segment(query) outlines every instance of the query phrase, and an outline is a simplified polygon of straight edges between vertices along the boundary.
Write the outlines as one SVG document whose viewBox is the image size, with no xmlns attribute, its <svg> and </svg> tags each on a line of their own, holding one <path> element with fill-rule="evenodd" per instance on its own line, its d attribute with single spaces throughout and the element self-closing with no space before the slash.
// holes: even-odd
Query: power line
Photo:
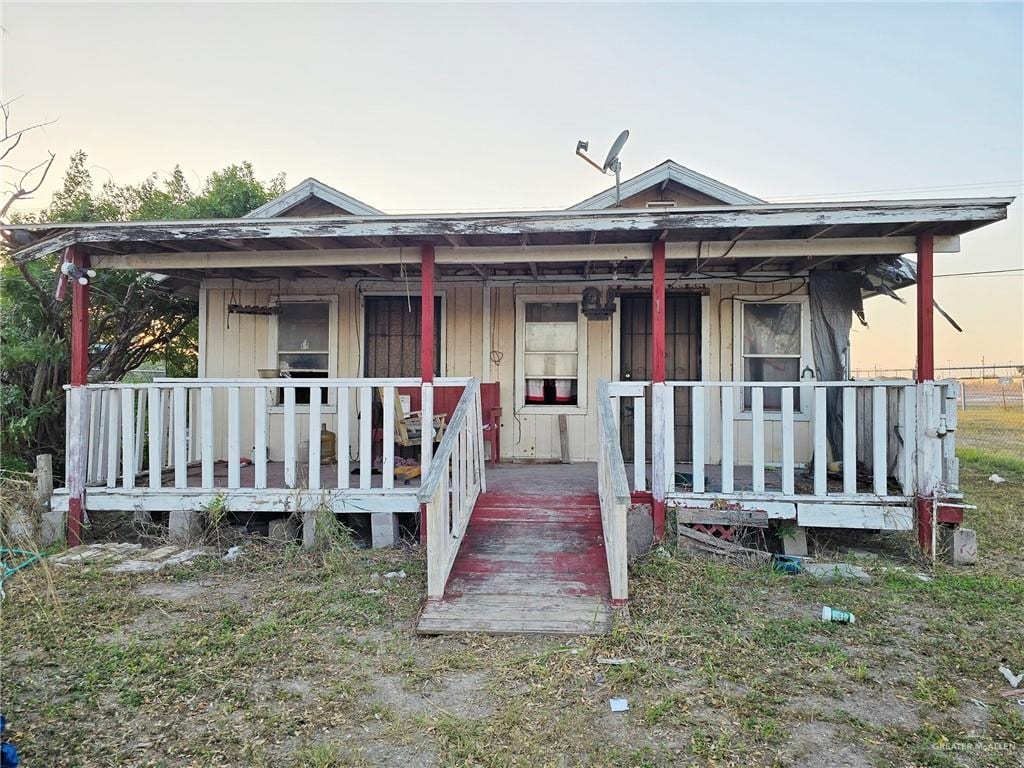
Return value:
<svg viewBox="0 0 1024 768">
<path fill-rule="evenodd" d="M 1018 268 L 996 270 L 992 270 L 969 272 L 957 273 L 939 274 L 933 276 L 936 278 L 942 277 L 965 276 L 972 276 L 1010 273 L 1017 272 L 1024 272 L 1024 267 L 1018 267 Z"/>
</svg>

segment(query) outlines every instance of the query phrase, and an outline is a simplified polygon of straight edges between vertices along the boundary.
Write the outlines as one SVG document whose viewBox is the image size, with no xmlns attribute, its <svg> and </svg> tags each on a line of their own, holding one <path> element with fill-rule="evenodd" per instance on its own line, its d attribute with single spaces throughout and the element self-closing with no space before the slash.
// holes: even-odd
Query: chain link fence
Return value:
<svg viewBox="0 0 1024 768">
<path fill-rule="evenodd" d="M 961 397 L 956 440 L 958 449 L 967 448 L 1024 461 L 1024 377 L 1007 375 L 996 378 L 976 379 L 961 379 Z"/>
</svg>

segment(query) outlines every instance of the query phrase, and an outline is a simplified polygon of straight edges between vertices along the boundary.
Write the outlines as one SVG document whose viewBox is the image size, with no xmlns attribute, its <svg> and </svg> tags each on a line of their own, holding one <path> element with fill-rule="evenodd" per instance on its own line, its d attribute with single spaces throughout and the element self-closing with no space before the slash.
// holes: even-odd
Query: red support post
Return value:
<svg viewBox="0 0 1024 768">
<path fill-rule="evenodd" d="M 664 383 L 666 376 L 665 330 L 665 241 L 657 240 L 652 245 L 652 382 L 656 384 Z M 666 512 L 663 488 L 660 493 L 653 493 L 652 513 L 655 539 L 664 539 L 666 524 Z M 655 409 L 655 419 L 660 411 Z M 665 439 L 671 439 L 671 436 L 665 435 Z M 655 391 L 652 387 L 652 398 Z"/>
<path fill-rule="evenodd" d="M 433 246 L 423 245 L 421 249 L 421 379 L 423 385 L 432 385 L 434 377 L 435 355 L 434 343 L 435 337 L 434 322 L 435 318 L 434 285 L 435 257 Z M 432 434 L 433 412 L 433 393 L 432 386 L 422 386 L 421 417 L 424 423 L 421 444 L 421 461 L 425 467 L 432 457 L 433 444 L 428 435 Z M 421 503 L 420 516 L 420 541 L 423 546 L 427 545 L 427 525 L 426 505 Z"/>
<path fill-rule="evenodd" d="M 421 246 L 421 376 L 424 383 L 432 383 L 434 375 L 435 358 L 434 339 L 435 335 L 434 326 L 434 272 L 435 266 L 433 246 Z"/>
<path fill-rule="evenodd" d="M 87 468 L 87 428 L 89 353 L 89 312 L 90 290 L 89 285 L 74 278 L 72 284 L 72 312 L 70 377 L 71 393 L 69 400 L 71 412 L 68 422 L 71 433 L 66 442 L 69 449 L 65 458 L 69 466 L 69 502 L 67 522 L 67 543 L 71 548 L 80 544 L 85 505 L 85 476 Z M 71 246 L 67 258 L 80 272 L 90 268 L 89 258 Z"/>
<path fill-rule="evenodd" d="M 934 380 L 934 299 L 933 288 L 934 266 L 934 243 L 932 235 L 920 235 L 917 239 L 917 350 L 916 381 L 922 383 Z M 917 499 L 917 528 L 919 545 L 925 553 L 931 553 L 933 533 L 932 511 L 934 488 L 919 488 Z"/>
<path fill-rule="evenodd" d="M 652 249 L 652 270 L 653 274 L 652 289 L 652 380 L 657 383 L 664 382 L 666 373 L 665 360 L 665 241 L 658 240 L 654 242 Z"/>
</svg>

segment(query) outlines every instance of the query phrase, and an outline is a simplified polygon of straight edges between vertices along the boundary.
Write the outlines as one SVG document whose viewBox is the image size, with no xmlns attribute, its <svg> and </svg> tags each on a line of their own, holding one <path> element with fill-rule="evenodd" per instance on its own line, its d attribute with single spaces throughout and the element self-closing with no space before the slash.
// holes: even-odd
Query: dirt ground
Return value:
<svg viewBox="0 0 1024 768">
<path fill-rule="evenodd" d="M 630 615 L 608 637 L 571 639 L 543 637 L 419 637 L 413 627 L 425 585 L 423 559 L 416 549 L 366 552 L 340 546 L 321 554 L 250 545 L 233 564 L 211 557 L 156 574 L 114 576 L 96 567 L 37 567 L 8 580 L 2 618 L 2 709 L 26 766 L 409 766 L 917 766 L 1024 766 L 1024 709 L 996 670 L 1002 659 L 1018 671 L 1024 668 L 1024 470 L 1000 465 L 1006 484 L 989 484 L 990 465 L 970 462 L 962 469 L 968 495 L 980 508 L 968 516 L 980 536 L 983 561 L 974 568 L 931 567 L 911 561 L 909 536 L 865 537 L 855 542 L 823 538 L 820 545 L 869 571 L 872 581 L 831 584 L 698 558 L 664 547 L 632 566 Z M 858 616 L 855 625 L 822 624 L 821 605 L 846 608 Z M 628 712 L 611 713 L 611 697 L 627 698 Z M 401 569 L 407 578 L 384 578 L 383 573 Z"/>
</svg>

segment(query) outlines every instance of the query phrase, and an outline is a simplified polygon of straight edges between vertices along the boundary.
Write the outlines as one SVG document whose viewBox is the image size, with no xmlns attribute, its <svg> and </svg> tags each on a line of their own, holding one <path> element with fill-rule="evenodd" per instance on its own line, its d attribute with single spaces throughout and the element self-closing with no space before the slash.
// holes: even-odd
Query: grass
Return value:
<svg viewBox="0 0 1024 768">
<path fill-rule="evenodd" d="M 873 582 L 832 584 L 699 559 L 664 548 L 640 560 L 631 570 L 631 616 L 606 637 L 571 639 L 507 637 L 420 638 L 412 630 L 426 580 L 421 556 L 414 550 L 360 552 L 347 544 L 343 531 L 332 531 L 325 554 L 246 545 L 246 555 L 231 565 L 212 557 L 159 575 L 113 576 L 94 569 L 32 569 L 9 582 L 0 638 L 3 708 L 26 765 L 67 766 L 509 766 L 842 765 L 1017 766 L 1024 755 L 1024 707 L 997 695 L 1007 686 L 995 670 L 1003 657 L 1016 669 L 1024 666 L 1024 581 L 1019 564 L 1024 533 L 1024 472 L 1003 461 L 965 454 L 962 464 L 963 485 L 978 510 L 967 514 L 981 541 L 982 562 L 969 570 L 938 565 L 923 582 L 919 563 L 882 556 L 865 564 Z M 823 603 L 854 611 L 856 625 L 826 625 L 815 619 Z M 612 715 L 606 702 L 614 695 L 629 699 L 629 713 Z M 407 579 L 382 579 L 391 570 L 406 570 Z M 608 657 L 632 660 L 616 667 L 598 662 Z M 997 486 L 986 479 L 995 470 L 1008 481 Z"/>
</svg>

